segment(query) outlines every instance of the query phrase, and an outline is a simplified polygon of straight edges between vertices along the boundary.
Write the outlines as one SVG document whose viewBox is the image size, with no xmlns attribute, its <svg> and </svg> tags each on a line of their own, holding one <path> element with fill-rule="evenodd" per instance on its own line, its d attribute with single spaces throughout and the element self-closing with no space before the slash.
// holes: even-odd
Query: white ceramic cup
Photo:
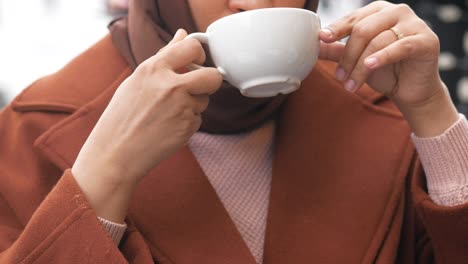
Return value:
<svg viewBox="0 0 468 264">
<path fill-rule="evenodd" d="M 308 10 L 296 8 L 266 8 L 247 11 L 224 17 L 212 23 L 207 29 L 206 33 L 192 33 L 186 38 L 194 38 L 208 45 L 213 62 L 226 81 L 237 87 L 244 96 L 251 97 L 269 97 L 281 94 L 287 94 L 297 90 L 313 68 L 318 58 L 320 43 L 319 37 L 320 25 L 320 18 L 313 12 Z"/>
</svg>

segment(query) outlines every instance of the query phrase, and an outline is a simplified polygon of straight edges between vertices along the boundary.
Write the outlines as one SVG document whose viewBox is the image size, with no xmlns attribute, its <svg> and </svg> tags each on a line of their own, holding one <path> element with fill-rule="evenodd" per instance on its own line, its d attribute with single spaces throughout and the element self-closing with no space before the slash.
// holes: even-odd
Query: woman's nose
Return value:
<svg viewBox="0 0 468 264">
<path fill-rule="evenodd" d="M 238 12 L 256 9 L 273 7 L 273 1 L 271 0 L 229 0 L 229 5 L 230 9 L 234 12 Z"/>
</svg>

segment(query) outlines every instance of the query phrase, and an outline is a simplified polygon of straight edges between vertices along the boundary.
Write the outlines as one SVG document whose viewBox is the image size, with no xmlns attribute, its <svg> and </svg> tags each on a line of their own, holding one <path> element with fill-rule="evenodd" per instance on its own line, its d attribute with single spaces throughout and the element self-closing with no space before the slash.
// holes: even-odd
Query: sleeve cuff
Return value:
<svg viewBox="0 0 468 264">
<path fill-rule="evenodd" d="M 6 251 L 1 253 L 0 264 L 4 260 L 9 263 L 17 262 L 23 260 L 22 262 L 49 263 L 53 260 L 63 263 L 127 263 L 122 253 L 107 234 L 98 220 L 94 211 L 76 182 L 70 170 L 66 170 L 36 210 L 20 235 Z"/>
<path fill-rule="evenodd" d="M 468 202 L 468 122 L 465 116 L 460 113 L 460 118 L 455 124 L 442 134 L 438 136 L 429 138 L 419 138 L 413 134 L 412 139 L 418 152 L 426 175 L 428 191 L 430 196 L 436 204 L 447 206 L 453 206 L 463 204 Z"/>
<path fill-rule="evenodd" d="M 118 246 L 127 228 L 127 224 L 120 224 L 112 222 L 100 217 L 98 217 L 99 220 L 104 228 L 108 233 L 116 245 Z"/>
</svg>

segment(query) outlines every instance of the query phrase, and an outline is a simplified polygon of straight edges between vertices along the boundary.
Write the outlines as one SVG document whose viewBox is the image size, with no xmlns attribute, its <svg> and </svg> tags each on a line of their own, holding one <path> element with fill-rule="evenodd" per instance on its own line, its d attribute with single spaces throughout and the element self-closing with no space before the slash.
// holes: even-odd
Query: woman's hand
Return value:
<svg viewBox="0 0 468 264">
<path fill-rule="evenodd" d="M 439 40 L 435 33 L 406 5 L 397 5 L 382 1 L 376 1 L 365 7 L 356 10 L 349 15 L 322 30 L 320 37 L 322 41 L 321 58 L 338 62 L 337 77 L 348 91 L 355 92 L 365 81 L 374 89 L 392 99 L 405 116 L 413 130 L 418 136 L 434 136 L 440 134 L 458 120 L 458 115 L 449 96 L 447 89 L 441 80 L 438 72 Z M 335 42 L 341 39 L 350 36 L 346 44 Z"/>
<path fill-rule="evenodd" d="M 199 128 L 201 123 L 201 114 L 208 106 L 209 96 L 219 88 L 223 78 L 215 68 L 205 68 L 182 74 L 175 72 L 191 63 L 202 64 L 205 59 L 205 53 L 199 41 L 192 39 L 184 40 L 187 33 L 181 29 L 169 44 L 157 54 L 140 65 L 131 76 L 121 84 L 81 150 L 72 169 L 73 175 L 99 216 L 115 222 L 122 222 L 133 190 L 138 182 L 154 167 L 162 160 L 184 145 Z"/>
</svg>

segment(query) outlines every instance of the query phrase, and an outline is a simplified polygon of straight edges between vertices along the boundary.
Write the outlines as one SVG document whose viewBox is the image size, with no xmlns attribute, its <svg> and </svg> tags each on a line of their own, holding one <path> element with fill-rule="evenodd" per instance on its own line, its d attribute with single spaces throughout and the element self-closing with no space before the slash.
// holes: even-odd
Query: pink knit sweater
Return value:
<svg viewBox="0 0 468 264">
<path fill-rule="evenodd" d="M 235 135 L 214 135 L 203 133 L 196 133 L 189 142 L 189 146 L 200 164 L 205 173 L 257 262 L 262 264 L 267 213 L 271 183 L 272 154 L 275 123 L 271 121 L 254 131 L 247 133 Z M 419 138 L 413 135 L 412 138 L 419 154 L 426 174 L 430 198 L 440 205 L 453 206 L 468 202 L 468 120 L 461 114 L 459 121 L 441 135 L 433 138 Z M 117 245 L 126 229 L 126 225 L 121 225 L 99 218 L 103 225 Z"/>
</svg>

